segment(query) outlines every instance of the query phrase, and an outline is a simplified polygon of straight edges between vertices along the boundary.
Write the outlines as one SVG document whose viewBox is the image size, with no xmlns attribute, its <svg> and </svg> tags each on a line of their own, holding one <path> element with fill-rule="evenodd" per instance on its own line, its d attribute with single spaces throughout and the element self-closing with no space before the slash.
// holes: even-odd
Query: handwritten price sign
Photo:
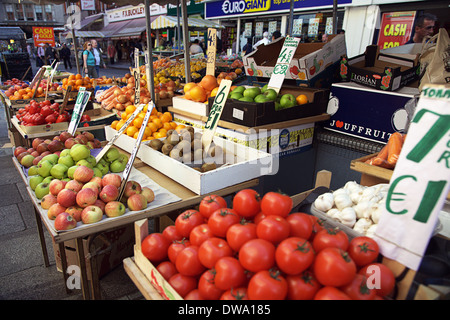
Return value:
<svg viewBox="0 0 450 320">
<path fill-rule="evenodd" d="M 300 39 L 293 37 L 286 37 L 275 66 L 271 77 L 268 84 L 268 87 L 273 89 L 278 92 L 279 92 L 282 86 L 286 73 L 288 70 L 291 61 L 297 49 Z"/>
<path fill-rule="evenodd" d="M 216 33 L 217 33 L 216 29 L 210 28 L 208 28 L 208 38 L 207 42 L 208 46 L 207 53 L 207 65 L 206 74 L 209 75 L 215 75 L 215 70 L 216 52 L 216 48 L 217 40 Z"/>
</svg>

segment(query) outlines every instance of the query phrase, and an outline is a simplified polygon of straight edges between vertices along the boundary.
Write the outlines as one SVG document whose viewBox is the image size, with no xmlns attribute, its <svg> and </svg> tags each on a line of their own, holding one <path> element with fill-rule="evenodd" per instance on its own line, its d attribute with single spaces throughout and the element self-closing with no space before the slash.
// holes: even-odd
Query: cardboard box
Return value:
<svg viewBox="0 0 450 320">
<path fill-rule="evenodd" d="M 256 103 L 254 102 L 245 102 L 233 99 L 227 100 L 221 115 L 221 120 L 230 122 L 250 127 L 254 127 L 272 123 L 313 116 L 323 114 L 326 110 L 329 94 L 329 89 L 318 89 L 302 87 L 289 87 L 283 86 L 278 94 L 292 94 L 296 97 L 301 94 L 305 94 L 308 98 L 309 103 L 292 107 L 287 109 L 275 111 L 275 102 Z M 214 98 L 210 98 L 208 102 L 210 110 L 214 102 Z"/>
<path fill-rule="evenodd" d="M 208 103 L 196 102 L 191 100 L 185 99 L 185 96 L 174 96 L 172 99 L 172 104 L 174 108 L 191 113 L 202 116 L 209 116 L 209 107 Z"/>
<path fill-rule="evenodd" d="M 365 53 L 352 58 L 342 57 L 341 62 L 340 74 L 343 80 L 355 82 L 365 86 L 385 91 L 394 91 L 406 85 L 419 79 L 420 68 L 419 63 L 418 56 L 414 59 L 410 59 L 396 55 L 379 54 L 379 47 L 375 45 L 367 46 Z"/>
<path fill-rule="evenodd" d="M 97 271 L 98 277 L 99 279 L 107 274 L 116 267 L 122 264 L 122 260 L 133 255 L 133 249 L 135 240 L 134 235 L 134 224 L 132 223 L 125 226 L 106 231 L 96 236 L 92 242 L 94 252 L 90 252 L 88 245 L 92 241 L 91 236 L 82 239 L 84 252 L 86 257 L 90 254 L 93 255 L 92 259 L 96 259 Z M 71 240 L 64 243 L 66 257 L 68 266 L 73 265 L 79 266 L 78 257 L 76 250 L 76 244 L 75 240 Z M 57 271 L 62 272 L 61 254 L 59 249 L 59 245 L 53 241 L 53 246 Z M 92 280 L 91 273 L 88 271 L 91 270 L 91 265 L 90 260 L 86 258 L 86 265 L 88 280 Z"/>
<path fill-rule="evenodd" d="M 415 108 L 419 94 L 419 90 L 415 88 L 404 87 L 394 92 L 371 89 L 361 85 L 351 82 L 344 82 L 346 83 L 333 84 L 331 88 L 330 98 L 327 109 L 327 113 L 331 115 L 330 120 L 323 122 L 324 128 L 330 130 L 368 140 L 374 141 L 380 143 L 386 143 L 393 132 L 406 132 L 408 126 Z"/>
<path fill-rule="evenodd" d="M 312 146 L 315 122 L 278 129 L 264 130 L 257 131 L 250 129 L 246 132 L 242 131 L 229 129 L 217 126 L 215 135 L 221 138 L 230 140 L 236 143 L 281 157 L 298 153 Z M 204 130 L 204 124 L 202 121 L 193 119 L 179 114 L 174 113 L 174 121 Z"/>
<path fill-rule="evenodd" d="M 286 72 L 286 79 L 302 80 L 306 82 L 310 81 L 317 76 L 327 68 L 340 60 L 342 55 L 346 55 L 345 35 L 329 36 L 329 41 L 325 43 L 320 42 L 314 43 L 300 43 L 291 61 L 288 72 Z M 244 68 L 248 76 L 270 78 L 271 76 L 284 42 L 284 37 L 279 39 L 267 45 L 260 46 L 253 52 L 243 57 Z"/>
</svg>

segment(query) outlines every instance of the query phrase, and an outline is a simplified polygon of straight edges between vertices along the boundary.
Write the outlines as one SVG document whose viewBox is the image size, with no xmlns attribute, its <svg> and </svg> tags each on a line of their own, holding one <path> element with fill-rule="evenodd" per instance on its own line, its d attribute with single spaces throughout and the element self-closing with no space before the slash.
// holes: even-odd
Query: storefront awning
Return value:
<svg viewBox="0 0 450 320">
<path fill-rule="evenodd" d="M 162 29 L 173 28 L 177 27 L 178 23 L 177 17 L 171 16 L 160 16 L 151 23 L 151 30 Z M 214 22 L 198 18 L 188 18 L 188 24 L 190 28 L 215 28 L 220 29 L 225 27 Z M 183 25 L 182 19 L 180 19 L 180 25 Z"/>
<path fill-rule="evenodd" d="M 142 33 L 146 31 L 146 18 L 146 17 L 129 20 L 121 21 L 109 23 L 106 27 L 104 27 L 101 31 L 104 35 L 105 38 L 109 38 L 113 40 L 134 38 L 138 38 Z M 153 17 L 150 17 L 150 21 L 153 21 L 157 19 L 157 15 Z"/>
<path fill-rule="evenodd" d="M 0 40 L 24 40 L 26 39 L 25 32 L 19 27 L 0 27 Z"/>
<path fill-rule="evenodd" d="M 75 37 L 80 38 L 104 38 L 105 36 L 102 32 L 98 31 L 81 31 L 75 30 Z M 72 33 L 70 32 L 69 31 L 65 38 L 66 39 L 71 39 L 72 37 Z"/>
</svg>

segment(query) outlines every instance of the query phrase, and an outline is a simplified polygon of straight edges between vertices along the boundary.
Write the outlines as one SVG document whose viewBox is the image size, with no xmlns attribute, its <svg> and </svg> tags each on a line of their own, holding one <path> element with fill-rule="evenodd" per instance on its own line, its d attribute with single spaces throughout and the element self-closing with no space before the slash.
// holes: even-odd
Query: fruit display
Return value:
<svg viewBox="0 0 450 320">
<path fill-rule="evenodd" d="M 166 227 L 160 232 L 152 233 L 142 239 L 141 251 L 169 285 L 185 300 L 226 300 L 380 300 L 388 298 L 396 284 L 393 272 L 386 266 L 377 262 L 380 248 L 374 239 L 362 236 L 351 239 L 342 230 L 324 228 L 315 216 L 300 212 L 292 212 L 293 202 L 289 196 L 278 192 L 268 192 L 262 196 L 252 189 L 244 189 L 237 192 L 229 207 L 224 198 L 213 194 L 204 197 L 197 209 L 187 209 L 176 217 L 174 224 Z M 379 282 L 375 288 L 370 279 L 375 269 Z M 157 283 L 163 287 L 168 284 Z"/>
<path fill-rule="evenodd" d="M 165 112 L 163 113 L 158 111 L 154 108 L 145 129 L 143 137 L 143 141 L 164 138 L 166 137 L 168 131 L 173 129 L 180 130 L 185 127 L 183 125 L 179 125 L 174 122 L 170 112 Z M 147 105 L 141 111 L 122 134 L 128 135 L 130 137 L 137 139 L 141 127 L 147 111 Z M 133 105 L 128 105 L 124 111 L 120 113 L 120 120 L 116 120 L 111 123 L 111 128 L 115 130 L 120 130 L 121 128 L 137 108 Z"/>
<path fill-rule="evenodd" d="M 3 87 L 8 86 L 14 86 L 16 85 L 21 86 L 25 84 L 26 84 L 28 88 L 28 83 L 24 81 L 20 80 L 16 78 L 11 78 L 13 79 L 9 79 L 3 82 L 2 85 Z"/>
<path fill-rule="evenodd" d="M 47 90 L 47 88 L 49 92 L 52 91 L 62 91 L 62 87 L 56 82 L 48 83 L 47 79 L 42 79 L 40 83 L 38 88 L 36 82 L 32 89 L 36 90 L 37 87 L 37 93 L 45 93 Z"/>
<path fill-rule="evenodd" d="M 61 91 L 62 89 L 66 90 L 70 84 L 71 88 L 72 87 L 71 91 L 78 91 L 80 87 L 84 87 L 88 90 L 93 89 L 94 85 L 94 81 L 97 84 L 112 84 L 113 80 L 110 78 L 103 77 L 95 79 L 87 76 L 84 77 L 80 74 L 72 74 L 66 78 L 62 78 L 62 83 L 60 87 Z"/>
<path fill-rule="evenodd" d="M 130 105 L 133 105 L 135 97 L 134 78 L 128 78 L 133 80 L 128 83 L 127 86 L 120 88 L 119 86 L 115 85 L 111 87 L 96 94 L 95 98 L 97 102 L 99 102 L 104 109 L 109 110 L 116 109 L 114 110 L 122 111 Z M 150 100 L 150 95 L 149 91 L 145 88 L 140 88 L 140 103 L 147 104 Z"/>
<path fill-rule="evenodd" d="M 398 132 L 394 132 L 390 137 L 388 141 L 384 147 L 374 156 L 366 160 L 365 162 L 371 165 L 377 166 L 389 169 L 394 169 L 400 154 L 404 141 L 406 137 L 406 134 L 402 134 Z"/>
<path fill-rule="evenodd" d="M 171 66 L 158 69 L 153 69 L 155 70 L 154 81 L 155 85 L 159 85 L 160 83 L 164 83 L 172 80 L 177 81 L 184 82 L 185 76 L 185 65 L 179 61 L 176 61 L 171 64 Z M 202 60 L 191 60 L 190 63 L 191 78 L 194 80 L 200 79 L 203 76 L 201 75 L 206 67 L 206 61 Z"/>
<path fill-rule="evenodd" d="M 50 124 L 54 123 L 69 122 L 71 118 L 70 114 L 66 110 L 60 114 L 60 107 L 59 103 L 52 103 L 48 100 L 37 102 L 35 100 L 31 100 L 29 104 L 24 107 L 17 110 L 15 115 L 18 120 L 20 125 L 27 126 L 32 126 Z"/>
<path fill-rule="evenodd" d="M 5 96 L 9 98 L 11 100 L 15 100 L 30 99 L 32 98 L 35 91 L 34 89 L 30 88 L 28 84 L 27 83 L 23 83 L 21 84 L 11 85 L 9 88 L 4 91 Z M 41 88 L 43 90 L 38 90 L 35 95 L 36 99 L 38 97 L 44 97 L 45 93 L 43 89 Z"/>
<path fill-rule="evenodd" d="M 199 83 L 191 82 L 187 83 L 183 88 L 184 94 L 184 99 L 191 100 L 197 102 L 206 102 L 210 96 L 214 96 L 217 92 L 219 85 L 218 80 L 215 76 L 209 75 L 205 75 Z"/>
</svg>

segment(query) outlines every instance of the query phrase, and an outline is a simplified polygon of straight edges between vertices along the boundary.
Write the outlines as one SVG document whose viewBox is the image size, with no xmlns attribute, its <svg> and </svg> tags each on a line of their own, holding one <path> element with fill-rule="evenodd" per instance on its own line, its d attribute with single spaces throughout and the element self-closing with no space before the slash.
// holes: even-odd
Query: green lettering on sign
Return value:
<svg viewBox="0 0 450 320">
<path fill-rule="evenodd" d="M 417 180 L 414 176 L 410 175 L 405 175 L 407 176 L 402 176 L 398 178 L 392 182 L 387 195 L 386 202 L 386 207 L 387 211 L 393 214 L 399 214 L 397 215 L 405 214 L 409 211 L 405 209 L 400 211 L 394 211 L 391 207 L 391 201 L 405 201 L 405 199 L 403 198 L 393 198 L 393 196 L 404 196 L 407 194 L 400 192 L 394 192 L 394 191 L 397 187 L 398 183 L 405 179 L 413 179 L 414 181 L 418 181 Z"/>
</svg>

